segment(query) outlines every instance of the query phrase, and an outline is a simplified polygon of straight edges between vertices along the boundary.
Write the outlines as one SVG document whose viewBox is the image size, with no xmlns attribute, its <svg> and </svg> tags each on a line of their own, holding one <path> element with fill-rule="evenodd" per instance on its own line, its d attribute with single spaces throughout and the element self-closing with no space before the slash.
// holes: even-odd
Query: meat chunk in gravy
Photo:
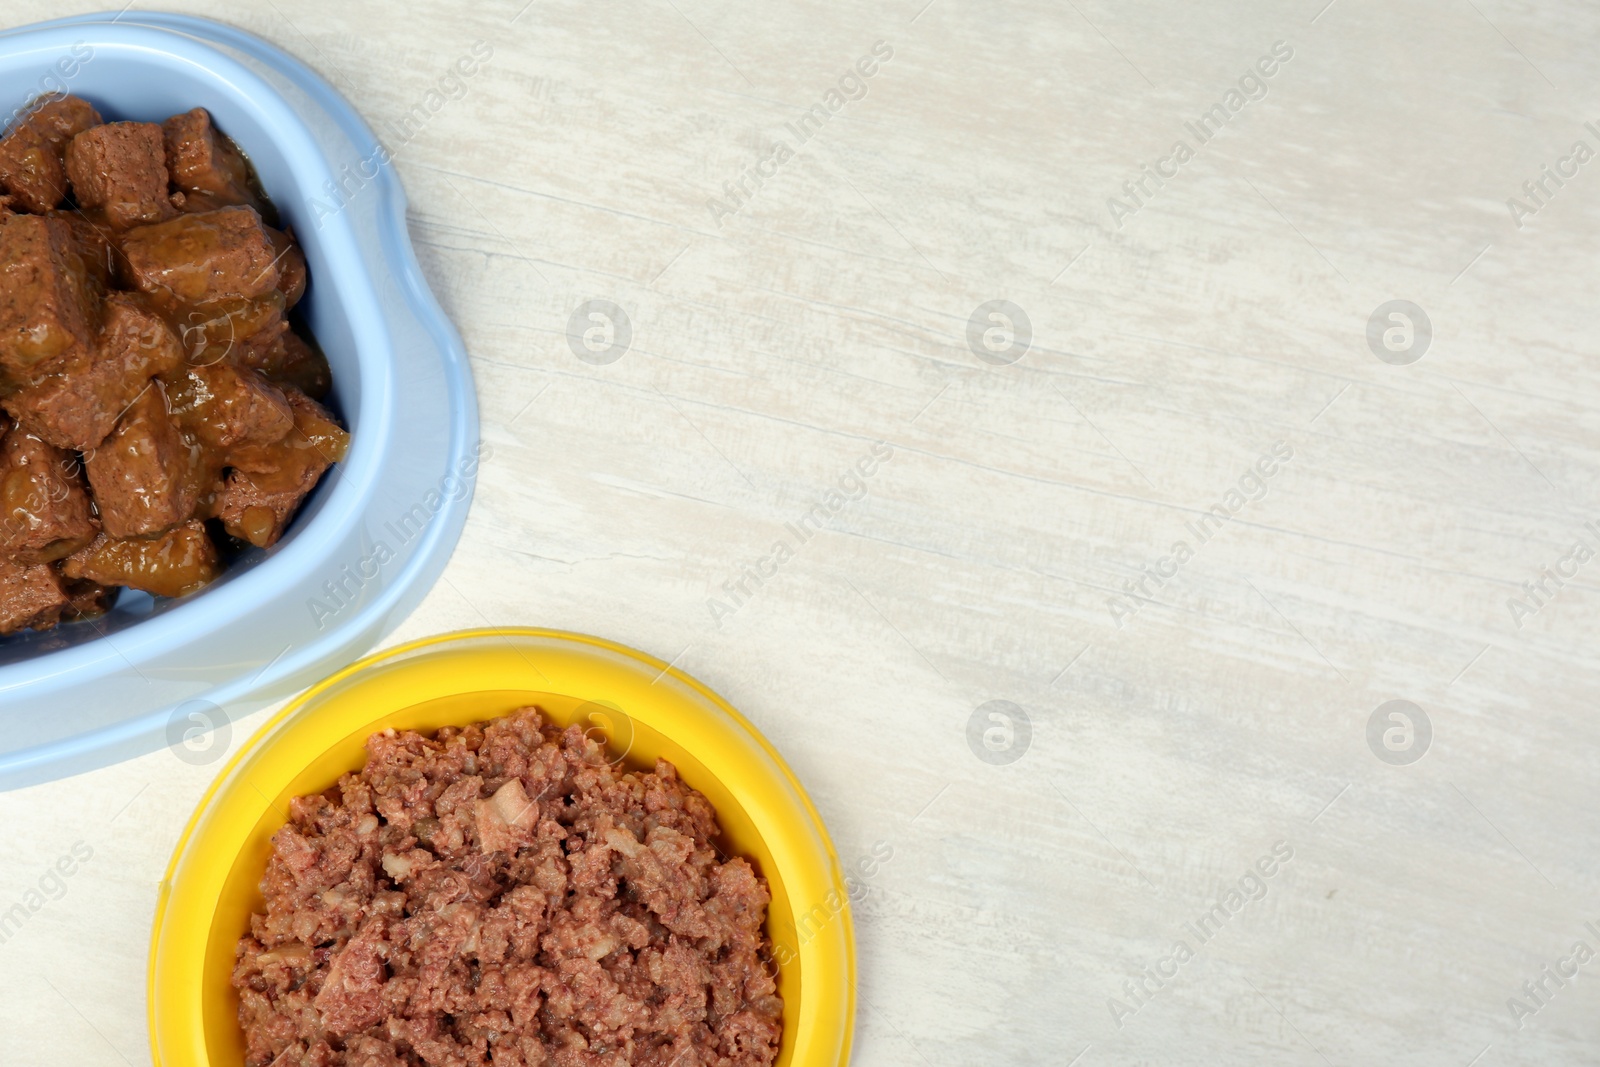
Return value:
<svg viewBox="0 0 1600 1067">
<path fill-rule="evenodd" d="M 249 348 L 243 362 L 259 371 L 270 380 L 295 387 L 313 399 L 321 400 L 326 397 L 331 387 L 331 374 L 326 358 L 297 334 L 285 331 L 269 345 Z"/>
<path fill-rule="evenodd" d="M 167 379 L 170 401 L 179 420 L 193 426 L 197 437 L 207 446 L 225 451 L 247 446 L 269 446 L 283 440 L 295 426 L 295 412 L 285 392 L 252 370 L 225 361 L 213 364 L 187 367 Z"/>
<path fill-rule="evenodd" d="M 297 390 L 289 389 L 285 395 L 293 413 L 294 427 L 275 444 L 266 446 L 248 445 L 236 448 L 228 455 L 233 468 L 219 499 L 218 515 L 229 534 L 262 548 L 275 544 L 303 499 L 331 465 L 343 458 L 348 445 L 348 436 L 323 408 Z"/>
<path fill-rule="evenodd" d="M 28 382 L 89 353 L 99 329 L 101 295 L 69 225 L 60 219 L 34 215 L 12 215 L 0 221 L 0 367 L 15 381 Z"/>
<path fill-rule="evenodd" d="M 263 299 L 279 286 L 279 276 L 273 244 L 258 214 L 251 207 L 235 206 L 197 214 L 187 214 L 157 225 L 143 226 L 127 234 L 122 243 L 132 284 L 165 308 L 176 309 L 233 300 Z"/>
<path fill-rule="evenodd" d="M 250 186 L 248 164 L 232 143 L 217 133 L 206 109 L 195 108 L 187 112 L 170 117 L 162 124 L 167 168 L 175 186 L 189 194 L 205 194 L 214 205 L 260 205 Z"/>
<path fill-rule="evenodd" d="M 79 98 L 68 96 L 46 99 L 36 106 L 0 140 L 0 184 L 23 210 L 39 215 L 59 206 L 68 196 L 68 180 L 64 159 L 65 147 L 75 135 L 101 123 L 101 117 L 92 105 Z"/>
<path fill-rule="evenodd" d="M 42 630 L 53 628 L 69 605 L 69 598 L 55 569 L 47 564 L 25 564 L 0 558 L 0 633 L 9 634 L 27 628 Z"/>
<path fill-rule="evenodd" d="M 0 402 L 8 413 L 38 436 L 58 447 L 90 452 L 102 443 L 132 402 L 150 386 L 152 377 L 177 373 L 184 361 L 176 338 L 164 319 L 147 309 L 133 294 L 109 293 L 104 304 L 104 321 L 92 351 L 74 356 L 64 367 L 34 385 L 23 387 Z"/>
<path fill-rule="evenodd" d="M 367 765 L 325 792 L 293 799 L 288 824 L 278 831 L 261 885 L 265 904 L 238 945 L 234 974 L 248 1067 L 433 1067 L 439 1065 L 550 1067 L 610 1065 L 770 1067 L 779 1053 L 784 1005 L 775 988 L 771 941 L 764 930 L 770 891 L 748 861 L 719 851 L 716 813 L 664 760 L 647 772 L 617 766 L 576 726 L 558 730 L 530 706 L 503 718 L 427 736 L 393 729 L 369 737 Z"/>
<path fill-rule="evenodd" d="M 113 230 L 169 219 L 177 213 L 170 200 L 161 126 L 150 123 L 116 122 L 92 127 L 74 136 L 67 146 L 64 165 L 80 207 L 105 219 Z"/>
<path fill-rule="evenodd" d="M 124 586 L 167 597 L 182 597 L 207 585 L 221 572 L 218 551 L 200 521 L 190 520 L 158 537 L 121 539 L 102 534 L 90 544 L 65 560 L 62 571 L 67 578 L 108 586 Z"/>
<path fill-rule="evenodd" d="M 75 455 L 46 443 L 19 426 L 12 426 L 0 441 L 0 553 L 21 564 L 49 563 L 60 559 L 89 543 L 99 530 Z"/>
<path fill-rule="evenodd" d="M 164 385 L 153 380 L 127 409 L 108 438 L 86 458 L 87 473 L 106 533 L 114 539 L 159 534 L 193 515 L 200 489 L 197 479 L 200 463 L 199 449 L 187 439 L 169 415 Z"/>
</svg>

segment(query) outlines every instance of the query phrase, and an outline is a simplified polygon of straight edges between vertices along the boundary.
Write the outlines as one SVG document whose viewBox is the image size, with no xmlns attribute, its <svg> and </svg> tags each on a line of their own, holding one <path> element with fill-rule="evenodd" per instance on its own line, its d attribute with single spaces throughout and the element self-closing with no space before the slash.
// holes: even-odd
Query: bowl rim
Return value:
<svg viewBox="0 0 1600 1067">
<path fill-rule="evenodd" d="M 160 1008 L 170 999 L 158 988 L 168 913 L 181 867 L 192 858 L 190 845 L 204 840 L 205 824 L 227 792 L 248 783 L 272 805 L 260 785 L 273 788 L 274 782 L 257 783 L 239 776 L 255 759 L 267 757 L 281 731 L 302 715 L 315 713 L 320 699 L 364 678 L 378 678 L 380 668 L 422 663 L 458 647 L 493 639 L 547 642 L 573 654 L 596 651 L 650 669 L 660 679 L 668 676 L 689 690 L 693 698 L 724 719 L 741 740 L 752 744 L 768 759 L 779 789 L 787 788 L 791 810 L 775 811 L 766 803 L 758 831 L 780 861 L 769 832 L 791 833 L 797 826 L 815 836 L 821 855 L 805 856 L 791 848 L 784 851 L 784 870 L 820 859 L 826 868 L 821 877 L 842 902 L 826 935 L 808 936 L 799 944 L 802 990 L 825 1001 L 829 986 L 838 983 L 835 1003 L 823 1005 L 818 1019 L 822 1028 L 838 1032 L 830 1048 L 818 1048 L 814 1057 L 787 1060 L 791 1067 L 819 1067 L 823 1062 L 847 1064 L 852 1044 L 857 991 L 854 926 L 849 897 L 832 840 L 811 798 L 771 742 L 729 702 L 693 676 L 643 651 L 594 635 L 542 627 L 508 626 L 475 628 L 434 635 L 393 646 L 359 660 L 308 689 L 269 718 L 229 757 L 202 795 L 177 838 L 159 886 L 152 922 L 146 972 L 147 1021 L 153 1063 L 163 1065 Z M 196 937 L 201 947 L 210 940 L 216 905 L 233 865 L 229 856 L 227 872 L 208 878 L 215 884 L 196 903 L 208 917 Z M 465 678 L 460 688 L 422 698 L 422 703 L 442 695 L 469 695 L 476 690 Z M 297 755 L 295 764 L 307 767 L 329 749 Z M 194 948 L 188 948 L 178 966 L 180 980 L 191 967 Z M 367 724 L 406 707 L 374 711 Z M 791 898 L 790 907 L 797 916 L 802 905 Z M 594 694 L 581 694 L 586 699 L 600 699 Z"/>
<path fill-rule="evenodd" d="M 302 518 L 280 549 L 203 594 L 108 635 L 103 633 L 68 647 L 44 649 L 0 667 L 0 710 L 12 702 L 70 697 L 79 685 L 154 666 L 190 653 L 198 635 L 249 619 L 254 605 L 288 578 L 313 574 L 358 530 L 387 483 L 383 460 L 396 433 L 397 360 L 394 331 L 423 334 L 442 380 L 441 419 L 447 430 L 434 478 L 456 471 L 479 438 L 476 398 L 465 347 L 423 278 L 407 230 L 405 195 L 393 166 L 379 167 L 367 207 L 379 240 L 370 244 L 357 237 L 350 210 L 341 210 L 317 236 L 339 265 L 339 303 L 381 329 L 355 337 L 355 374 L 359 376 L 359 418 L 349 455 L 323 487 L 317 514 Z M 296 689 L 392 630 L 433 584 L 463 530 L 476 477 L 463 496 L 446 498 L 428 525 L 367 601 L 343 612 L 321 632 L 301 634 L 290 648 L 220 673 L 165 703 L 0 753 L 0 789 L 8 789 L 98 766 L 161 746 L 171 714 L 197 699 L 230 709 L 228 719 Z M 175 63 L 249 92 L 249 104 L 280 149 L 293 156 L 309 187 L 333 173 L 333 158 L 311 130 L 313 116 L 332 123 L 358 152 L 378 146 L 377 136 L 343 96 L 303 62 L 245 30 L 206 18 L 157 12 L 103 12 L 40 21 L 0 31 L 0 53 L 26 57 L 77 35 L 132 54 L 155 53 L 154 64 Z M 274 85 L 269 77 L 284 79 L 305 102 Z M 393 286 L 399 297 L 379 299 L 379 285 Z"/>
</svg>

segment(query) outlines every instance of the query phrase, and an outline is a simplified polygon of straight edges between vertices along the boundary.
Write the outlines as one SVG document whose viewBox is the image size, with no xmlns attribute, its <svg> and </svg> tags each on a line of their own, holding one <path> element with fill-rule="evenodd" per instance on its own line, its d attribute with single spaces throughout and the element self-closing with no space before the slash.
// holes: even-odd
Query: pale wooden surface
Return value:
<svg viewBox="0 0 1600 1067">
<path fill-rule="evenodd" d="M 1576 1065 L 1600 1059 L 1600 961 L 1517 1030 L 1505 1002 L 1600 922 L 1594 658 L 1600 570 L 1586 569 L 1519 631 L 1505 602 L 1600 518 L 1600 380 L 1593 326 L 1600 162 L 1592 162 L 1519 230 L 1504 203 L 1598 119 L 1594 5 L 1452 2 L 1109 3 L 742 4 L 681 0 L 568 3 L 442 5 L 264 0 L 183 8 L 227 17 L 307 58 L 380 127 L 403 116 L 479 38 L 495 48 L 484 68 L 397 155 L 422 261 L 473 354 L 490 461 L 463 542 L 441 583 L 397 639 L 494 621 L 594 631 L 676 660 L 739 705 L 782 750 L 812 792 L 847 863 L 884 841 L 895 850 L 860 909 L 858 1064 L 1224 1064 Z M 154 890 L 175 836 L 211 774 L 165 753 L 0 799 L 8 839 L 0 905 L 12 904 L 74 840 L 95 856 L 0 954 L 0 1062 L 145 1063 L 143 963 Z M 1118 231 L 1105 205 L 1279 39 L 1295 51 L 1253 102 Z M 705 605 L 879 439 L 895 448 L 868 488 L 719 628 Z M 1117 628 L 1106 602 L 1280 440 L 1295 456 L 1132 620 Z M 1295 858 L 1121 1030 L 1107 1004 L 1280 838 Z M 839 114 L 720 228 L 706 206 L 881 38 L 895 54 Z M 1414 767 L 1386 766 L 1366 747 L 1367 716 L 1389 698 L 1415 700 L 1431 715 L 1434 746 Z M 569 314 L 588 299 L 615 300 L 633 322 L 633 348 L 609 367 L 576 360 L 564 337 Z M 1372 309 L 1400 297 L 1427 309 L 1433 347 L 1411 367 L 1379 363 L 1363 338 Z M 1034 345 L 1015 365 L 980 363 L 964 340 L 973 308 L 1002 297 L 1026 309 Z M 999 698 L 1028 710 L 1032 747 L 1009 766 L 980 762 L 964 740 L 972 709 Z M 16 25 L 86 6 L 13 0 L 3 18 Z"/>
</svg>

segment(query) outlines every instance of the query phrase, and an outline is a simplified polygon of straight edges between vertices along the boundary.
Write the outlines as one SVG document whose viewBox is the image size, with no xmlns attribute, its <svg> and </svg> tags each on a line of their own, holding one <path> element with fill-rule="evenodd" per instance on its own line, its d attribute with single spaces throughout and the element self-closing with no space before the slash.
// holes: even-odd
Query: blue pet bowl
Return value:
<svg viewBox="0 0 1600 1067">
<path fill-rule="evenodd" d="M 463 344 L 425 284 L 408 239 L 404 193 L 376 136 L 330 85 L 294 58 L 250 34 L 202 18 L 131 12 L 60 19 L 0 34 L 0 122 L 42 93 L 64 90 L 88 99 L 108 118 L 154 121 L 201 105 L 250 158 L 270 199 L 304 246 L 312 282 L 298 310 L 329 358 L 335 385 L 331 403 L 352 431 L 348 456 L 327 474 L 278 545 L 246 554 L 209 588 L 178 602 L 127 593 L 103 619 L 0 639 L 0 790 L 98 767 L 167 745 L 195 763 L 209 757 L 184 741 L 299 689 L 367 650 L 404 618 L 438 577 L 463 528 L 479 461 L 476 404 Z"/>
</svg>

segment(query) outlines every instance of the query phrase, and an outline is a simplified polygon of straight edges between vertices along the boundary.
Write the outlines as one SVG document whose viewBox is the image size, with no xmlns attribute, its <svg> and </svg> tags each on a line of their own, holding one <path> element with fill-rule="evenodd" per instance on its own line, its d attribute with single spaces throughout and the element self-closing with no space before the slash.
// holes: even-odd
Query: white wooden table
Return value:
<svg viewBox="0 0 1600 1067">
<path fill-rule="evenodd" d="M 1600 960 L 1578 964 L 1575 941 L 1600 951 L 1595 658 L 1600 582 L 1600 380 L 1594 335 L 1600 163 L 1573 157 L 1574 141 L 1600 151 L 1596 7 L 1483 0 L 1290 2 L 741 4 L 703 0 L 438 4 L 253 0 L 181 7 L 228 18 L 300 54 L 337 84 L 398 148 L 420 257 L 472 352 L 490 461 L 449 571 L 395 639 L 497 622 L 598 632 L 673 660 L 731 698 L 779 746 L 811 791 L 846 863 L 891 848 L 857 914 L 861 979 L 855 1062 L 866 1065 L 1080 1064 L 1576 1065 L 1600 1060 Z M 0 1063 L 144 1064 L 144 966 L 155 886 L 180 828 L 213 772 L 162 753 L 0 799 L 7 840 L 0 910 L 21 899 L 76 842 L 93 855 L 0 951 Z M 632 338 L 613 363 L 569 342 L 569 320 L 590 300 L 620 307 Z M 773 545 L 819 503 L 822 529 L 777 564 Z M 3 19 L 18 24 L 95 6 L 11 0 Z M 880 441 L 893 453 L 834 501 L 827 496 Z M 1022 309 L 1029 337 L 980 316 L 990 300 Z M 479 40 L 493 51 L 469 79 L 441 82 Z M 620 325 L 584 313 L 577 330 L 602 349 Z M 1547 567 L 1568 573 L 1535 600 L 1522 589 Z M 1410 719 L 1368 721 L 1389 700 L 1412 701 Z M 1423 311 L 1406 319 L 1369 318 L 1397 299 Z M 446 102 L 394 134 L 432 90 Z"/>
</svg>

